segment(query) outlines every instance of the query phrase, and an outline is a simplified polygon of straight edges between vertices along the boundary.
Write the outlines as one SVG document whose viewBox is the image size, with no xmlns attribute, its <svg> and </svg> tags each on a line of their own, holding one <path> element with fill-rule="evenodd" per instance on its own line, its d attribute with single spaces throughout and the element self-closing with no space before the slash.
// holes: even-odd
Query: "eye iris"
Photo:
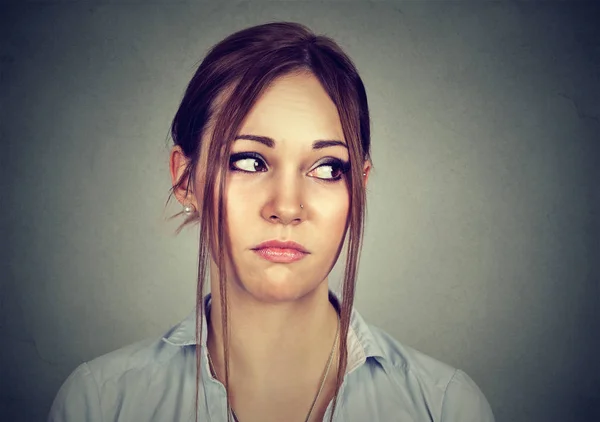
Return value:
<svg viewBox="0 0 600 422">
<path fill-rule="evenodd" d="M 336 178 L 340 176 L 341 174 L 341 169 L 339 165 L 333 165 L 331 166 L 332 170 L 332 178 Z M 336 175 L 333 175 L 334 174 Z"/>
</svg>

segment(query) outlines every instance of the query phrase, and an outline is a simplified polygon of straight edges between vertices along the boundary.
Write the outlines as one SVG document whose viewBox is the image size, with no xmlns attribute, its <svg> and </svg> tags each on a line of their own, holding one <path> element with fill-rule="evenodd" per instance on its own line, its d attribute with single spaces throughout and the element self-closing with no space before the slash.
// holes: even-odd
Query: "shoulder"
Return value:
<svg viewBox="0 0 600 422">
<path fill-rule="evenodd" d="M 484 395 L 475 382 L 466 373 L 459 369 L 457 369 L 448 384 L 445 393 L 442 410 L 442 422 L 449 421 L 471 421 L 494 422 L 494 417 L 489 403 Z"/>
<path fill-rule="evenodd" d="M 125 391 L 136 391 L 141 386 L 149 384 L 158 371 L 159 367 L 167 365 L 168 361 L 177 353 L 178 348 L 168 344 L 160 338 L 142 340 L 113 351 L 81 364 L 75 368 L 61 386 L 53 402 L 47 422 L 64 421 L 103 420 L 106 412 L 106 403 L 123 395 Z"/>
<path fill-rule="evenodd" d="M 426 406 L 432 414 L 432 420 L 443 422 L 493 422 L 494 418 L 487 399 L 472 378 L 463 371 L 425 354 L 418 350 L 403 344 L 381 328 L 366 323 L 377 351 L 382 355 L 378 361 L 388 374 L 395 386 L 401 391 L 400 395 L 419 396 L 427 402 Z"/>
<path fill-rule="evenodd" d="M 410 372 L 415 376 L 429 383 L 445 387 L 457 369 L 399 341 L 387 332 L 382 329 L 368 323 L 368 327 L 387 362 L 394 367 L 398 368 L 402 368 Z"/>
<path fill-rule="evenodd" d="M 97 357 L 85 363 L 89 370 L 97 381 L 101 384 L 109 383 L 122 377 L 129 373 L 134 373 L 165 364 L 173 354 L 175 348 L 171 347 L 159 338 L 152 338 L 139 341 Z"/>
</svg>

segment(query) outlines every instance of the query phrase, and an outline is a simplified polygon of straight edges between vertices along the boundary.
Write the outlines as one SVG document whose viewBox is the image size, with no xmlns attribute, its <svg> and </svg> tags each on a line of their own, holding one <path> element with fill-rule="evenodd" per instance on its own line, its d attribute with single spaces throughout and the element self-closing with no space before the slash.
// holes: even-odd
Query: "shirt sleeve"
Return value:
<svg viewBox="0 0 600 422">
<path fill-rule="evenodd" d="M 74 370 L 65 381 L 60 388 L 54 400 L 48 417 L 47 422 L 100 422 L 102 419 L 99 396 L 99 390 L 87 363 L 83 363 Z"/>
<path fill-rule="evenodd" d="M 447 386 L 443 401 L 442 408 L 441 422 L 495 422 L 491 408 L 487 400 L 481 391 L 472 379 L 464 372 L 457 369 Z"/>
</svg>

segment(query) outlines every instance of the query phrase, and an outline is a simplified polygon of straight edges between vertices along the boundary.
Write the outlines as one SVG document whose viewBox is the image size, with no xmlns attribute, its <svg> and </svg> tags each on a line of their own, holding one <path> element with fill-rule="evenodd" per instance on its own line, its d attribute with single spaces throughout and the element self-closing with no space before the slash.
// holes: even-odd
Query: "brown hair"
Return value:
<svg viewBox="0 0 600 422">
<path fill-rule="evenodd" d="M 307 71 L 315 75 L 337 108 L 345 139 L 349 146 L 350 170 L 344 175 L 348 189 L 350 206 L 343 238 L 338 251 L 338 257 L 349 227 L 348 246 L 341 300 L 340 321 L 340 348 L 336 386 L 331 421 L 335 411 L 340 387 L 346 371 L 347 359 L 347 337 L 353 303 L 358 263 L 364 229 L 364 217 L 366 210 L 366 197 L 362 174 L 364 161 L 370 160 L 370 125 L 367 98 L 363 83 L 352 61 L 333 40 L 325 36 L 317 36 L 301 24 L 289 22 L 276 22 L 251 27 L 232 34 L 214 46 L 202 61 L 189 84 L 171 126 L 171 135 L 175 144 L 181 147 L 189 162 L 182 176 L 172 188 L 167 203 L 175 190 L 187 179 L 186 195 L 193 186 L 202 148 L 208 148 L 207 162 L 216 165 L 206 165 L 203 188 L 203 200 L 197 212 L 187 218 L 177 229 L 177 234 L 187 224 L 200 221 L 198 276 L 197 286 L 196 343 L 197 380 L 196 387 L 196 421 L 198 405 L 198 389 L 200 374 L 204 281 L 208 259 L 207 244 L 211 244 L 216 222 L 218 244 L 225 246 L 228 235 L 222 194 L 225 190 L 225 175 L 229 168 L 230 148 L 243 120 L 265 88 L 277 78 L 295 72 Z M 216 264 L 220 270 L 219 282 L 222 312 L 228 419 L 230 415 L 227 287 L 224 261 L 225 247 L 218 247 Z M 214 129 L 208 145 L 202 145 L 202 136 L 210 125 Z M 220 186 L 216 216 L 213 198 L 215 185 L 219 177 Z M 227 92 L 226 98 L 220 97 Z"/>
</svg>

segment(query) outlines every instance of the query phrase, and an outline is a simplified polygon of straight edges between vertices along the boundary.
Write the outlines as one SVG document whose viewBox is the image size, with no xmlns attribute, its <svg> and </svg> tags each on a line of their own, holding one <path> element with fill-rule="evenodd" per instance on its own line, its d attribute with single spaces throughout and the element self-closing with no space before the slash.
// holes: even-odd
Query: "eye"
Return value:
<svg viewBox="0 0 600 422">
<path fill-rule="evenodd" d="M 316 173 L 315 177 L 329 182 L 341 180 L 343 174 L 345 174 L 349 169 L 349 163 L 339 160 L 335 159 L 326 162 L 320 165 L 310 172 L 312 173 Z"/>
<path fill-rule="evenodd" d="M 230 170 L 234 171 L 238 171 L 251 173 L 258 172 L 262 172 L 266 171 L 266 166 L 261 156 L 255 153 L 238 153 L 230 155 Z M 262 168 L 265 170 L 258 170 Z"/>
</svg>

